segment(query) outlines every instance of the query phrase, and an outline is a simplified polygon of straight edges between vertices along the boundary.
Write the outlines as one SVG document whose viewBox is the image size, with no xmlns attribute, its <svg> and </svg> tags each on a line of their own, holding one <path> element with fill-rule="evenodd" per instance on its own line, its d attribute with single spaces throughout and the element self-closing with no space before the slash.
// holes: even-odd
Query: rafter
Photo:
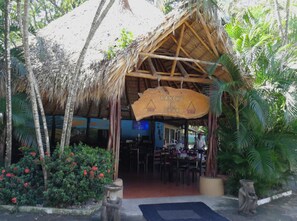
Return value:
<svg viewBox="0 0 297 221">
<path fill-rule="evenodd" d="M 199 63 L 195 62 L 194 63 L 198 66 L 197 67 L 201 69 L 199 70 L 206 74 L 208 73 L 205 71 L 205 70 Z M 187 57 L 192 58 L 190 54 L 182 47 L 181 48 L 182 51 Z M 173 35 L 171 35 L 172 40 L 177 44 L 177 41 Z"/>
<path fill-rule="evenodd" d="M 176 51 L 175 56 L 176 57 L 180 56 L 179 55 L 179 53 L 180 51 L 183 38 L 184 36 L 185 26 L 183 23 L 180 35 L 178 42 Z M 173 76 L 173 74 L 174 74 L 177 62 L 177 60 L 174 60 L 173 63 L 171 70 L 171 76 Z"/>
<path fill-rule="evenodd" d="M 186 21 L 185 23 L 188 28 L 190 29 L 193 34 L 201 43 L 211 54 L 215 56 L 214 52 L 212 51 L 204 41 L 197 33 L 190 24 Z"/>
<path fill-rule="evenodd" d="M 127 76 L 131 77 L 144 78 L 154 80 L 167 81 L 190 82 L 192 82 L 204 84 L 211 84 L 212 82 L 212 80 L 203 78 L 197 78 L 191 77 L 185 78 L 181 76 L 182 77 L 177 76 L 159 75 L 159 72 L 157 72 L 158 76 L 155 76 L 148 74 L 140 72 L 131 72 L 126 75 Z"/>
<path fill-rule="evenodd" d="M 205 31 L 211 47 L 213 51 L 217 57 L 218 59 L 219 55 L 219 54 L 216 48 L 212 38 L 209 30 L 203 17 L 200 12 L 197 12 L 198 15 L 203 27 Z"/>
<path fill-rule="evenodd" d="M 179 61 L 177 61 L 177 65 L 179 69 L 184 77 L 189 77 L 189 75 L 183 66 Z"/>
<path fill-rule="evenodd" d="M 150 57 L 146 60 L 148 60 L 148 63 L 151 71 L 154 77 L 155 75 L 156 77 L 156 70 L 153 63 L 151 58 Z"/>
<path fill-rule="evenodd" d="M 140 53 L 141 56 L 145 56 L 153 58 L 158 58 L 168 60 L 185 61 L 192 62 L 196 63 L 195 62 L 208 65 L 215 65 L 220 66 L 222 65 L 212 62 L 211 62 L 195 59 L 190 58 L 176 57 L 167 56 L 154 54 L 152 53 L 145 53 L 144 52 Z"/>
</svg>

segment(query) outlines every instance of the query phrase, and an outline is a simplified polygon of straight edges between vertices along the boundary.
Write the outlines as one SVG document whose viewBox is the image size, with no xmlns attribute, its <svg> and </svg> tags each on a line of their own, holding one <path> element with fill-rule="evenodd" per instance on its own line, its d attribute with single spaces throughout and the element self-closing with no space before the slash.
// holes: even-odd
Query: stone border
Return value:
<svg viewBox="0 0 297 221">
<path fill-rule="evenodd" d="M 93 206 L 89 206 L 85 208 L 71 209 L 64 209 L 58 208 L 44 207 L 24 206 L 18 206 L 4 205 L 0 205 L 0 209 L 8 210 L 8 211 L 12 212 L 16 211 L 21 212 L 27 212 L 38 213 L 42 212 L 48 214 L 67 215 L 78 215 L 85 216 L 90 215 L 97 211 L 101 208 L 102 204 L 102 201 L 99 202 L 99 203 Z"/>
<path fill-rule="evenodd" d="M 259 206 L 270 202 L 273 200 L 274 200 L 284 197 L 292 195 L 292 190 L 290 190 L 288 191 L 274 195 L 270 197 L 264 198 L 257 201 L 257 205 Z M 235 200 L 238 200 L 238 198 L 230 196 L 223 196 L 223 198 Z"/>
<path fill-rule="evenodd" d="M 277 194 L 273 196 L 261 199 L 257 201 L 258 206 L 271 202 L 273 200 L 283 197 L 292 195 L 292 190 L 287 191 L 282 193 Z"/>
</svg>

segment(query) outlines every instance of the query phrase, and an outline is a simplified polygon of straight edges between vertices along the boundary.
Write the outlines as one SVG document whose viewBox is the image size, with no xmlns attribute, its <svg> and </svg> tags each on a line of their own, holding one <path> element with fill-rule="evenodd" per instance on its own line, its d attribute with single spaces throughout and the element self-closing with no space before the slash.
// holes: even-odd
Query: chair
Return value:
<svg viewBox="0 0 297 221">
<path fill-rule="evenodd" d="M 154 149 L 153 156 L 153 175 L 155 172 L 156 166 L 158 166 L 158 172 L 162 171 L 161 170 L 161 154 L 162 150 L 160 149 Z"/>
<path fill-rule="evenodd" d="M 133 165 L 137 164 L 136 165 L 136 169 L 138 174 L 140 171 L 140 167 L 142 166 L 144 170 L 145 173 L 146 171 L 146 166 L 145 157 L 145 153 L 144 153 L 139 149 L 141 148 L 134 148 L 130 149 L 130 172 L 132 169 Z"/>
<path fill-rule="evenodd" d="M 164 183 L 165 183 L 170 180 L 171 166 L 170 158 L 168 157 L 170 157 L 170 153 L 165 151 L 161 151 L 160 162 L 160 167 L 161 181 L 162 179 Z"/>
<path fill-rule="evenodd" d="M 183 185 L 185 182 L 185 178 L 187 181 L 188 186 L 189 184 L 189 160 L 187 159 L 182 159 L 176 158 L 176 185 L 177 185 L 182 182 Z"/>
</svg>

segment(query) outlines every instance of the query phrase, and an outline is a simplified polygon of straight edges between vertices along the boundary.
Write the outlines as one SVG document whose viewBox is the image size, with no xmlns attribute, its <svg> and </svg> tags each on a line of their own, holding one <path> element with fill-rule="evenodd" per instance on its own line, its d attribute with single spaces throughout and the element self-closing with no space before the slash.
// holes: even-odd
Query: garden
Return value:
<svg viewBox="0 0 297 221">
<path fill-rule="evenodd" d="M 46 187 L 44 183 L 43 174 L 41 165 L 40 156 L 35 148 L 31 147 L 21 147 L 20 150 L 24 156 L 18 162 L 5 168 L 1 168 L 0 183 L 0 204 L 13 205 L 19 206 L 26 205 L 65 208 L 72 206 L 82 206 L 90 200 L 97 202 L 102 199 L 104 192 L 104 185 L 112 183 L 113 169 L 113 165 L 111 153 L 103 149 L 94 148 L 82 144 L 65 148 L 64 152 L 61 154 L 58 147 L 51 157 L 45 154 L 46 169 L 49 174 Z"/>
</svg>

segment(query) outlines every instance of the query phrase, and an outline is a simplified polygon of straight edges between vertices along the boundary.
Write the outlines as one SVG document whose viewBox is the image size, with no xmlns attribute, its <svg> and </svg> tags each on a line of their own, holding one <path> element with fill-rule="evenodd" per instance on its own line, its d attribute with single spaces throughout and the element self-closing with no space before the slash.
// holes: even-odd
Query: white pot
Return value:
<svg viewBox="0 0 297 221">
<path fill-rule="evenodd" d="M 200 189 L 200 193 L 201 195 L 216 196 L 220 196 L 224 195 L 224 188 L 223 179 L 218 177 L 212 178 L 214 177 L 209 177 L 201 176 L 200 179 L 199 185 Z"/>
</svg>

